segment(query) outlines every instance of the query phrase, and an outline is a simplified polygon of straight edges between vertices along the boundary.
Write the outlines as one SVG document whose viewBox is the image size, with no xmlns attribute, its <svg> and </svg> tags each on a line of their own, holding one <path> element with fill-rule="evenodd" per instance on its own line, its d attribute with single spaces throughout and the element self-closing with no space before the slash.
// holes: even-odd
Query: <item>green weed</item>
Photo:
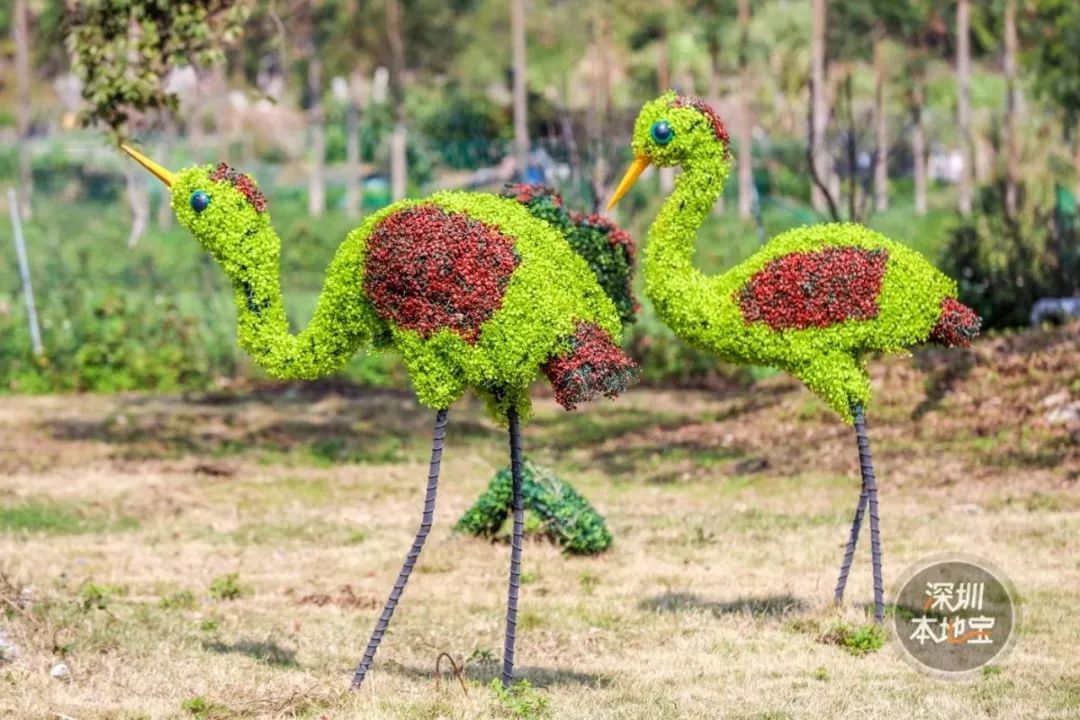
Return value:
<svg viewBox="0 0 1080 720">
<path fill-rule="evenodd" d="M 48 500 L 28 499 L 17 505 L 0 507 L 0 531 L 15 532 L 32 532 L 59 535 L 83 534 L 103 532 L 108 530 L 117 531 L 131 530 L 138 527 L 138 521 L 133 518 L 125 517 L 114 519 L 104 516 L 86 515 L 65 504 Z"/>
<path fill-rule="evenodd" d="M 126 594 L 126 588 L 112 585 L 87 582 L 81 588 L 79 592 L 80 603 L 83 610 L 87 611 L 95 609 L 107 610 L 110 602 L 113 598 Z"/>
<path fill-rule="evenodd" d="M 547 698 L 540 694 L 526 679 L 513 683 L 509 689 L 503 687 L 499 679 L 495 678 L 491 682 L 489 686 L 500 709 L 506 715 L 523 720 L 533 720 L 549 717 L 549 704 Z"/>
<path fill-rule="evenodd" d="M 853 627 L 845 623 L 841 622 L 832 626 L 819 640 L 824 643 L 841 646 L 854 656 L 862 656 L 878 650 L 884 645 L 887 635 L 883 627 L 876 624 L 869 624 Z"/>
<path fill-rule="evenodd" d="M 227 601 L 238 599 L 247 593 L 247 589 L 239 583 L 239 573 L 233 572 L 213 578 L 209 586 L 209 592 L 211 597 L 218 600 Z"/>
<path fill-rule="evenodd" d="M 161 609 L 170 610 L 184 610 L 193 609 L 197 604 L 197 599 L 194 593 L 187 589 L 183 589 L 160 598 L 158 605 Z"/>
</svg>

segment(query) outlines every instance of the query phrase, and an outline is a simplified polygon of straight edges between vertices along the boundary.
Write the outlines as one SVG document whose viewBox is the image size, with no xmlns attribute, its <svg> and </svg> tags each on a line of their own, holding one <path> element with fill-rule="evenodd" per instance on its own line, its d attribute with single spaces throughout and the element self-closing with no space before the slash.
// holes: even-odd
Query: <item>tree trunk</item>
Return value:
<svg viewBox="0 0 1080 720">
<path fill-rule="evenodd" d="M 593 197 L 593 212 L 599 212 L 609 197 L 610 168 L 604 145 L 605 131 L 609 124 L 612 101 L 611 94 L 611 61 L 610 22 L 603 7 L 598 3 L 592 5 L 592 17 L 590 39 L 590 56 L 596 59 L 588 76 L 594 98 L 588 105 L 586 120 L 586 129 L 588 140 L 588 153 L 592 156 L 589 182 Z"/>
<path fill-rule="evenodd" d="M 826 133 L 828 117 L 825 82 L 825 50 L 826 0 L 812 0 L 811 65 L 811 75 L 810 80 L 812 133 L 810 154 L 814 172 L 822 183 L 829 185 L 831 173 L 826 152 Z M 814 209 L 820 213 L 828 209 L 824 192 L 815 182 L 812 186 L 811 198 Z"/>
<path fill-rule="evenodd" d="M 1016 19 L 1016 0 L 1006 0 L 1004 18 L 1004 70 L 1007 84 L 1004 126 L 1006 162 L 1004 203 L 1006 215 L 1010 219 L 1015 218 L 1017 210 L 1017 187 L 1019 171 L 1019 155 L 1017 126 L 1018 116 L 1018 91 L 1016 79 L 1017 34 Z"/>
<path fill-rule="evenodd" d="M 309 176 L 309 216 L 318 217 L 324 213 L 326 204 L 325 140 L 325 121 L 323 103 L 322 62 L 317 49 L 313 44 L 308 64 L 307 80 L 310 106 L 308 111 L 311 148 L 311 168 Z"/>
<path fill-rule="evenodd" d="M 848 68 L 843 83 L 844 104 L 847 126 L 845 142 L 847 158 L 848 180 L 848 220 L 855 222 L 861 222 L 859 195 L 860 186 L 858 180 L 856 132 L 853 102 L 853 91 L 852 70 Z"/>
<path fill-rule="evenodd" d="M 709 102 L 715 107 L 720 103 L 720 80 L 722 73 L 721 53 L 722 49 L 719 39 L 714 32 L 709 39 L 710 75 L 707 89 Z M 722 193 L 718 198 L 713 208 L 714 214 L 722 214 L 725 210 L 725 197 Z"/>
<path fill-rule="evenodd" d="M 360 142 L 359 138 L 361 105 L 363 92 L 363 74 L 356 70 L 350 83 L 345 118 L 346 149 L 345 192 L 344 202 L 346 214 L 350 217 L 357 217 L 360 213 L 362 201 L 361 186 L 362 181 L 361 174 Z"/>
<path fill-rule="evenodd" d="M 12 28 L 13 40 L 15 48 L 16 120 L 18 141 L 17 156 L 19 190 L 18 195 L 22 219 L 27 220 L 31 218 L 32 174 L 30 139 L 31 109 L 29 53 L 30 36 L 29 38 L 28 0 L 15 0 Z"/>
<path fill-rule="evenodd" d="M 912 117 L 912 145 L 914 192 L 914 214 L 921 216 L 927 214 L 927 181 L 926 152 L 923 121 L 923 107 L 925 98 L 924 81 L 923 77 L 915 77 L 913 81 L 911 113 Z"/>
<path fill-rule="evenodd" d="M 404 198 L 407 192 L 406 119 L 404 84 L 404 51 L 400 20 L 400 0 L 384 0 L 387 40 L 390 50 L 391 59 L 389 71 L 389 83 L 394 115 L 394 125 L 391 140 L 390 165 L 392 199 L 396 201 Z"/>
<path fill-rule="evenodd" d="M 131 249 L 135 248 L 139 240 L 146 231 L 150 214 L 148 196 L 145 188 L 142 184 L 144 176 L 135 163 L 125 163 L 126 186 L 132 218 L 132 223 L 127 242 L 127 247 Z"/>
<path fill-rule="evenodd" d="M 958 190 L 958 209 L 963 216 L 970 214 L 972 207 L 972 182 L 971 173 L 973 150 L 971 134 L 970 87 L 970 43 L 969 0 L 957 0 L 957 13 L 956 17 L 957 35 L 956 73 L 957 81 L 957 119 L 962 159 L 962 164 Z"/>
<path fill-rule="evenodd" d="M 885 104 L 885 92 L 886 74 L 884 46 L 884 33 L 875 34 L 873 53 L 875 81 L 874 118 L 876 141 L 876 150 L 874 162 L 874 210 L 880 212 L 888 210 L 888 152 L 887 119 Z"/>
<path fill-rule="evenodd" d="M 527 118 L 527 75 L 525 17 L 525 0 L 511 0 L 511 15 L 513 67 L 512 78 L 515 171 L 519 179 L 524 180 L 528 163 L 529 144 Z"/>
<path fill-rule="evenodd" d="M 668 37 L 670 32 L 669 19 L 672 9 L 672 0 L 663 0 L 664 10 L 661 31 L 657 43 L 657 78 L 658 92 L 663 93 L 671 89 L 671 74 L 670 57 Z M 666 195 L 670 194 L 674 187 L 675 167 L 660 167 L 658 171 L 660 190 L 661 194 Z"/>
<path fill-rule="evenodd" d="M 740 218 L 747 219 L 752 216 L 754 191 L 752 165 L 752 135 L 753 119 L 751 105 L 751 76 L 748 56 L 750 16 L 750 0 L 738 0 L 739 46 L 740 92 L 740 114 L 737 135 L 739 148 L 738 153 L 738 171 L 739 185 L 738 208 Z"/>
<path fill-rule="evenodd" d="M 159 161 L 169 167 L 169 161 L 172 149 L 176 139 L 176 125 L 174 119 L 170 116 L 163 116 L 162 121 L 162 142 L 158 155 Z M 172 224 L 173 214 L 170 201 L 171 197 L 169 190 L 158 184 L 161 190 L 160 199 L 157 209 L 157 224 L 160 229 L 169 229 Z"/>
<path fill-rule="evenodd" d="M 203 77 L 197 73 L 192 95 L 192 99 L 190 111 L 187 122 L 187 143 L 190 149 L 195 163 L 203 162 L 206 141 L 203 120 L 206 99 L 203 90 Z"/>
</svg>

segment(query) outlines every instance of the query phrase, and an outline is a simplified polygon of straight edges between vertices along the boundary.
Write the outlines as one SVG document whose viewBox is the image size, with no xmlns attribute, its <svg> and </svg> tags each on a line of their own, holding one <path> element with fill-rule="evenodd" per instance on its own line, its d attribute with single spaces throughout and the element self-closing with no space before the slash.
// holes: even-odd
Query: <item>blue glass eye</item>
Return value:
<svg viewBox="0 0 1080 720">
<path fill-rule="evenodd" d="M 650 135 L 655 142 L 660 145 L 666 145 L 674 138 L 674 131 L 666 120 L 658 120 L 652 124 L 650 131 Z"/>
<path fill-rule="evenodd" d="M 195 190 L 190 197 L 190 206 L 196 213 L 200 213 L 209 206 L 211 198 L 204 190 Z"/>
</svg>

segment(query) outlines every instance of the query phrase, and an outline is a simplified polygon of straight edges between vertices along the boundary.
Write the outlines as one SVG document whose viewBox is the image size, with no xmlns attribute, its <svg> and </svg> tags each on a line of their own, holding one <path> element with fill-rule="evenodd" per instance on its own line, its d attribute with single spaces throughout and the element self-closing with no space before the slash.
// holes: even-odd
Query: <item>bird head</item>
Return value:
<svg viewBox="0 0 1080 720">
<path fill-rule="evenodd" d="M 729 156 L 729 137 L 725 126 L 716 113 L 705 101 L 696 97 L 679 95 L 671 90 L 643 106 L 635 122 L 632 143 L 635 159 L 616 188 L 608 205 L 609 210 L 615 206 L 649 165 L 664 167 L 683 165 L 697 157 L 714 157 L 727 164 Z"/>
<path fill-rule="evenodd" d="M 269 225 L 266 199 L 252 178 L 233 169 L 224 163 L 214 166 L 195 166 L 173 173 L 127 145 L 122 149 L 167 186 L 172 196 L 171 205 L 180 224 L 189 229 L 200 243 L 222 266 L 232 278 L 242 274 L 248 269 L 277 258 L 272 253 L 278 248 L 273 236 L 260 232 Z"/>
</svg>

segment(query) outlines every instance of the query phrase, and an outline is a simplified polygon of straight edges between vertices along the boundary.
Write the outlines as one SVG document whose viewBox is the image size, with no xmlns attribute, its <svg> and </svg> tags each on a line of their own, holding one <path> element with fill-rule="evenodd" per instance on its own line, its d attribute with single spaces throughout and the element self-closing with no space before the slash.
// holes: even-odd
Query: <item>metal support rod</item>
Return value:
<svg viewBox="0 0 1080 720">
<path fill-rule="evenodd" d="M 854 416 L 861 472 L 868 499 L 868 505 L 870 518 L 872 566 L 874 591 L 875 621 L 880 625 L 884 620 L 884 601 L 879 518 L 877 488 L 862 404 L 857 404 L 854 408 Z"/>
<path fill-rule="evenodd" d="M 865 479 L 861 485 L 860 496 L 854 516 L 848 540 L 834 595 L 836 604 L 842 603 L 843 597 L 859 534 L 861 529 L 861 525 L 868 501 L 868 493 Z"/>
<path fill-rule="evenodd" d="M 501 680 L 504 687 L 508 688 L 512 685 L 515 649 L 517 613 L 524 525 L 524 518 L 521 439 L 518 413 L 512 406 L 508 413 L 510 444 L 512 483 L 513 532 L 511 542 L 511 555 L 502 675 Z"/>
<path fill-rule="evenodd" d="M 7 193 L 14 241 L 27 311 L 29 329 L 34 355 L 40 357 L 44 352 L 31 280 L 16 193 L 13 188 L 9 188 Z"/>
<path fill-rule="evenodd" d="M 425 504 L 421 523 L 411 548 L 406 557 L 393 588 L 375 627 L 364 655 L 355 672 L 351 684 L 352 689 L 358 689 L 363 682 L 411 573 L 421 551 L 432 524 L 440 469 L 442 451 L 448 412 L 444 409 L 437 412 L 434 431 Z"/>
</svg>

